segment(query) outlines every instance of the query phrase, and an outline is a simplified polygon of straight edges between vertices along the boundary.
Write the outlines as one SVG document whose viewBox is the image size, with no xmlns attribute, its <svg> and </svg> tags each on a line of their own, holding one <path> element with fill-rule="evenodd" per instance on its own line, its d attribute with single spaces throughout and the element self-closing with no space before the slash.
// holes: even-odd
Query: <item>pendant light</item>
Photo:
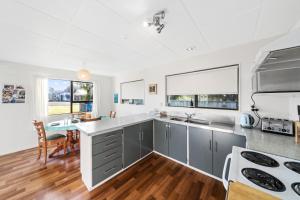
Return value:
<svg viewBox="0 0 300 200">
<path fill-rule="evenodd" d="M 83 81 L 87 81 L 91 79 L 91 75 L 89 71 L 85 69 L 80 69 L 77 75 L 78 75 L 78 79 Z"/>
<path fill-rule="evenodd" d="M 80 69 L 77 74 L 79 80 L 83 81 L 87 81 L 91 79 L 91 76 L 90 72 L 86 69 Z M 83 62 L 82 66 L 85 66 L 85 62 Z"/>
</svg>

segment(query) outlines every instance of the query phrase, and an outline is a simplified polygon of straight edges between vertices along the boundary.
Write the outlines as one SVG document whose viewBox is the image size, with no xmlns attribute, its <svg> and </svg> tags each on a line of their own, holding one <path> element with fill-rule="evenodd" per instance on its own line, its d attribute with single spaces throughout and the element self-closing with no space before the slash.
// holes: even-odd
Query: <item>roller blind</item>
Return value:
<svg viewBox="0 0 300 200">
<path fill-rule="evenodd" d="M 121 98 L 124 99 L 144 99 L 144 80 L 140 80 L 136 81 L 129 82 L 123 83 L 121 83 Z"/>
<path fill-rule="evenodd" d="M 166 77 L 167 91 L 167 95 L 184 95 L 207 94 L 238 94 L 238 64 L 233 66 L 227 67 L 214 69 L 210 69 L 201 71 L 168 76 Z"/>
</svg>

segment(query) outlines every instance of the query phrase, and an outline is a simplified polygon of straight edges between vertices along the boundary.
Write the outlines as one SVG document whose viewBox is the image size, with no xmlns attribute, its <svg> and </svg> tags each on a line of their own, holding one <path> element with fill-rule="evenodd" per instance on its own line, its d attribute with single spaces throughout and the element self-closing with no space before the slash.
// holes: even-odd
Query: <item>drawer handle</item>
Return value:
<svg viewBox="0 0 300 200">
<path fill-rule="evenodd" d="M 116 167 L 115 166 L 107 170 L 105 170 L 105 173 L 107 173 L 115 169 Z"/>
<path fill-rule="evenodd" d="M 114 140 L 113 142 L 109 143 L 106 144 L 105 147 L 110 146 L 116 143 Z"/>
<path fill-rule="evenodd" d="M 118 152 L 113 152 L 112 154 L 104 156 L 106 157 L 104 158 L 108 158 L 116 154 Z"/>
<path fill-rule="evenodd" d="M 106 135 L 105 138 L 116 136 L 118 134 L 108 134 L 110 135 Z"/>
</svg>

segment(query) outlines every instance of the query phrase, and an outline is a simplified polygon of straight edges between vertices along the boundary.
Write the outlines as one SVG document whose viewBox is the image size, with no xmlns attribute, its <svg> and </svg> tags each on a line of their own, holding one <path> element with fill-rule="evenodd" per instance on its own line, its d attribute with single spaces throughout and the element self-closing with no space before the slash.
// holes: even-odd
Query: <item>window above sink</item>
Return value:
<svg viewBox="0 0 300 200">
<path fill-rule="evenodd" d="M 232 65 L 230 66 L 207 69 L 170 75 L 166 75 L 166 106 L 173 107 L 203 108 L 210 109 L 214 109 L 239 110 L 239 65 Z"/>
</svg>

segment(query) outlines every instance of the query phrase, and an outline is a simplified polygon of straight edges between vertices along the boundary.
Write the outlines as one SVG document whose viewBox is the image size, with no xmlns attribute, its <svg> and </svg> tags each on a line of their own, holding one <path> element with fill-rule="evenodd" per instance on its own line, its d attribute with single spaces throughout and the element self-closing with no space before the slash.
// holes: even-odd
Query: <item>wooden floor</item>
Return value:
<svg viewBox="0 0 300 200">
<path fill-rule="evenodd" d="M 116 177 L 89 193 L 81 180 L 79 154 L 55 159 L 49 159 L 47 166 L 43 165 L 41 161 L 36 161 L 36 148 L 0 157 L 0 199 L 20 199 L 24 200 L 31 199 L 47 199 L 51 200 L 70 199 L 114 199 L 118 200 L 127 199 L 146 199 L 150 200 L 161 199 L 178 199 L 191 200 L 195 199 L 210 200 L 225 199 L 225 192 L 221 183 L 215 180 L 156 154 L 152 154 Z"/>
</svg>

